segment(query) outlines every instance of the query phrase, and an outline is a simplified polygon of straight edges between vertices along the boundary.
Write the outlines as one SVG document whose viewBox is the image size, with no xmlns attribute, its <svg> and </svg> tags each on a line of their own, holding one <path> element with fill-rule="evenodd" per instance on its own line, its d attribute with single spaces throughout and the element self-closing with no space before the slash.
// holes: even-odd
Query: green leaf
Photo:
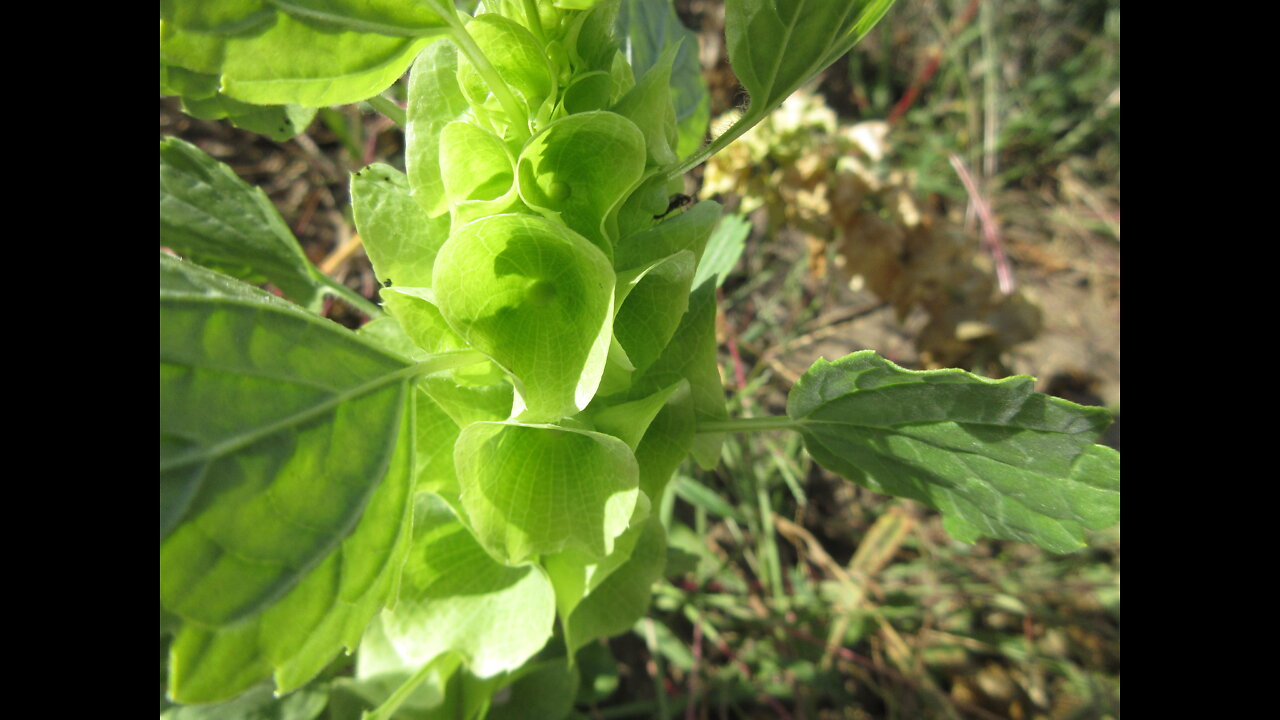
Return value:
<svg viewBox="0 0 1280 720">
<path fill-rule="evenodd" d="M 730 128 L 675 169 L 674 174 L 686 172 L 721 150 L 764 119 L 788 97 L 851 49 L 887 12 L 895 0 L 726 0 L 725 25 L 726 43 L 732 68 L 751 98 L 749 108 Z"/>
<path fill-rule="evenodd" d="M 521 398 L 520 419 L 529 422 L 553 421 L 576 413 L 590 402 L 601 380 L 611 335 L 614 274 L 608 260 L 594 245 L 564 226 L 536 216 L 509 214 L 482 218 L 456 229 L 437 257 L 433 287 L 442 315 L 459 335 L 513 375 Z"/>
<path fill-rule="evenodd" d="M 751 223 L 742 215 L 729 215 L 723 217 L 708 241 L 703 256 L 699 262 L 693 282 L 693 287 L 699 287 L 714 276 L 716 287 L 721 287 L 740 259 L 745 249 L 745 241 L 751 230 Z"/>
<path fill-rule="evenodd" d="M 672 338 L 658 359 L 649 369 L 635 377 L 627 395 L 628 399 L 639 399 L 684 380 L 689 382 L 695 415 L 698 422 L 718 421 L 727 418 L 723 385 L 719 372 L 715 331 L 715 287 L 708 281 L 695 290 L 689 299 L 689 308 Z M 712 469 L 718 462 L 724 433 L 698 433 L 693 442 L 692 452 L 696 461 L 705 469 Z"/>
<path fill-rule="evenodd" d="M 580 602 L 586 597 L 630 557 L 643 530 L 643 525 L 637 523 L 618 537 L 610 554 L 603 558 L 594 557 L 575 548 L 569 548 L 561 552 L 544 557 L 542 563 L 555 589 L 557 611 L 562 620 L 567 619 Z"/>
<path fill-rule="evenodd" d="M 668 403 L 671 397 L 683 388 L 687 394 L 687 380 L 659 391 L 648 397 L 611 406 L 598 408 L 594 405 L 585 412 L 596 429 L 623 440 L 635 452 L 650 425 L 658 414 Z"/>
<path fill-rule="evenodd" d="M 702 201 L 680 213 L 667 218 L 660 223 L 644 231 L 624 238 L 615 249 L 615 267 L 622 271 L 639 268 L 684 250 L 691 250 L 697 258 L 701 258 L 709 238 L 719 222 L 723 207 L 714 201 Z"/>
<path fill-rule="evenodd" d="M 821 465 L 877 492 L 914 499 L 943 512 L 947 530 L 958 539 L 971 542 L 981 535 L 1033 543 L 1052 551 L 1067 552 L 1081 548 L 1086 530 L 1106 528 L 1119 520 L 1119 453 L 1093 442 L 1112 420 L 1106 409 L 1086 407 L 1034 392 L 1032 378 L 1017 376 L 994 382 L 959 370 L 907 371 L 865 350 L 832 363 L 821 359 L 795 384 L 788 399 L 788 415 L 799 424 L 808 450 Z"/>
<path fill-rule="evenodd" d="M 563 101 L 565 111 L 570 114 L 606 110 L 611 103 L 613 90 L 613 80 L 609 73 L 601 71 L 595 71 L 578 75 L 565 90 Z"/>
<path fill-rule="evenodd" d="M 458 60 L 456 47 L 449 39 L 443 39 L 425 49 L 414 63 L 409 79 L 407 115 L 405 162 L 413 196 L 431 217 L 436 217 L 448 212 L 448 204 L 440 169 L 440 134 L 445 125 L 470 115 L 470 105 L 463 94 L 457 79 Z"/>
<path fill-rule="evenodd" d="M 679 47 L 673 45 L 666 48 L 653 66 L 642 75 L 633 88 L 614 105 L 612 111 L 632 120 L 644 134 L 649 165 L 666 166 L 677 161 L 675 146 L 677 139 L 675 111 L 671 99 L 670 84 L 672 65 Z"/>
<path fill-rule="evenodd" d="M 547 55 L 542 46 L 529 30 L 510 19 L 494 13 L 485 13 L 477 16 L 467 23 L 466 30 L 499 77 L 525 106 L 527 116 L 507 119 L 511 125 L 524 125 L 529 117 L 534 115 L 554 90 L 553 74 Z M 489 98 L 492 90 L 480 71 L 465 54 L 458 58 L 458 84 L 473 106 L 484 106 Z"/>
<path fill-rule="evenodd" d="M 234 98 L 256 104 L 295 104 L 310 107 L 319 107 L 354 103 L 380 94 L 403 75 L 415 58 L 435 37 L 399 37 L 361 32 L 296 19 L 282 13 L 270 30 L 252 37 L 233 36 L 226 40 L 225 60 L 221 68 L 224 93 Z"/>
<path fill-rule="evenodd" d="M 596 4 L 593 8 L 576 20 L 576 38 L 571 32 L 568 50 L 572 58 L 572 65 L 579 70 L 588 72 L 603 71 L 611 74 L 617 66 L 614 59 L 620 59 L 630 81 L 628 85 L 634 83 L 634 77 L 631 73 L 631 68 L 621 55 L 615 36 L 615 23 L 620 0 L 607 0 Z"/>
<path fill-rule="evenodd" d="M 681 23 L 670 0 L 624 0 L 617 16 L 618 35 L 623 44 L 623 50 L 637 76 L 642 76 L 658 63 L 663 52 L 670 47 L 679 46 L 670 71 L 670 91 L 678 137 L 676 152 L 682 158 L 696 151 L 705 139 L 710 116 L 710 99 L 698 57 L 698 40 L 696 34 Z"/>
<path fill-rule="evenodd" d="M 276 697 L 269 686 L 261 685 L 227 702 L 210 705 L 179 706 L 168 709 L 159 716 L 162 720 L 312 720 L 324 712 L 328 699 L 328 694 L 325 688 L 303 689 L 283 697 Z"/>
<path fill-rule="evenodd" d="M 415 368 L 340 327 L 249 286 L 162 254 L 161 261 L 161 607 L 191 622 L 214 628 L 259 614 L 293 589 L 353 531 L 370 499 L 391 468 Z"/>
<path fill-rule="evenodd" d="M 403 572 L 399 599 L 394 609 L 383 613 L 380 630 L 406 665 L 422 666 L 449 650 L 465 656 L 470 671 L 481 679 L 517 669 L 543 647 L 552 634 L 555 614 L 554 594 L 549 580 L 538 566 L 509 567 L 494 561 L 440 499 L 425 493 L 417 496 L 413 547 Z"/>
<path fill-rule="evenodd" d="M 655 507 L 659 506 L 667 486 L 677 468 L 688 458 L 693 446 L 696 426 L 695 411 L 690 386 L 687 381 L 682 381 L 668 397 L 666 403 L 649 424 L 636 450 L 636 455 L 640 468 L 640 489 L 651 501 Z"/>
<path fill-rule="evenodd" d="M 458 717 L 440 714 L 447 702 L 448 686 L 461 666 L 462 658 L 456 653 L 445 653 L 424 667 L 409 666 L 397 655 L 382 631 L 380 620 L 374 620 L 360 643 L 354 678 L 341 677 L 334 681 L 330 704 L 330 718 L 371 720 L 390 717 L 399 720 L 435 720 L 442 717 Z"/>
<path fill-rule="evenodd" d="M 401 287 L 383 288 L 381 295 L 386 307 L 399 322 L 405 332 L 418 347 L 429 353 L 436 353 L 467 348 L 466 343 L 449 327 L 436 304 L 435 295 L 431 288 Z"/>
<path fill-rule="evenodd" d="M 642 179 L 646 160 L 645 139 L 640 129 L 626 117 L 610 112 L 590 112 L 565 117 L 552 123 L 524 146 L 518 161 L 518 185 L 520 194 L 525 203 L 551 219 L 557 219 L 593 243 L 610 257 L 617 230 L 608 221 L 621 203 Z"/>
<path fill-rule="evenodd" d="M 160 0 L 160 17 L 177 27 L 191 32 L 226 35 L 247 32 L 270 22 L 276 13 L 264 0 L 205 0 L 198 2 L 191 0 Z"/>
<path fill-rule="evenodd" d="M 499 213 L 529 211 L 520 201 L 515 185 L 514 160 L 502 140 L 491 132 L 466 122 L 453 122 L 444 127 L 440 136 L 440 166 L 446 194 L 449 199 L 453 226 L 457 227 L 471 220 Z"/>
<path fill-rule="evenodd" d="M 410 537 L 412 446 L 410 417 L 401 417 L 395 453 L 384 476 L 369 500 L 354 531 L 308 573 L 281 599 L 248 620 L 211 629 L 194 622 L 183 624 L 170 650 L 169 696 L 179 702 L 199 703 L 219 701 L 233 696 L 273 673 L 277 692 L 286 693 L 309 682 L 344 648 L 349 652 L 356 647 L 367 624 L 393 596 Z M 162 556 L 162 588 L 165 581 L 165 562 Z M 307 497 L 310 504 L 319 498 Z"/>
<path fill-rule="evenodd" d="M 409 180 L 404 174 L 385 164 L 375 163 L 352 175 L 351 181 L 352 206 L 355 223 L 379 282 L 410 287 L 430 287 L 433 267 L 436 255 L 448 236 L 450 225 L 447 214 L 433 219 L 412 197 Z"/>
<path fill-rule="evenodd" d="M 209 120 L 226 119 L 236 127 L 260 134 L 278 142 L 284 142 L 305 131 L 316 115 L 316 109 L 289 105 L 260 106 L 241 102 L 228 97 L 219 91 L 219 79 L 217 75 L 200 73 L 169 65 L 161 61 L 161 95 L 180 96 L 183 111 L 191 116 Z"/>
<path fill-rule="evenodd" d="M 448 30 L 443 21 L 424 6 L 339 0 L 299 0 L 288 3 L 287 12 L 278 12 L 244 32 L 214 34 L 197 29 L 197 24 L 180 20 L 197 0 L 175 0 L 174 21 L 161 19 L 161 60 L 175 66 L 220 77 L 220 91 L 230 98 L 255 105 L 295 105 L 317 107 L 354 103 L 378 95 L 403 75 L 420 51 Z M 198 12 L 216 20 L 212 4 Z"/>
<path fill-rule="evenodd" d="M 443 19 L 424 3 L 399 0 L 267 0 L 273 5 L 296 17 L 316 20 L 366 32 L 388 35 L 417 36 L 438 34 L 447 27 Z"/>
<path fill-rule="evenodd" d="M 885 14 L 895 0 L 727 0 L 725 12 L 725 34 L 730 61 L 736 75 L 751 97 L 750 115 L 763 117 L 818 73 L 851 49 Z"/>
<path fill-rule="evenodd" d="M 571 654 L 593 639 L 616 635 L 628 631 L 648 608 L 653 584 L 661 577 L 666 561 L 666 533 L 656 515 L 646 522 L 627 561 L 611 573 L 576 606 L 568 618 L 562 620 L 565 631 L 565 646 Z"/>
<path fill-rule="evenodd" d="M 620 274 L 618 294 L 620 306 L 614 320 L 614 333 L 635 369 L 642 372 L 655 362 L 674 334 L 688 307 L 689 295 L 694 276 L 695 260 L 693 251 L 683 250 L 641 270 L 640 274 L 628 273 L 626 284 Z"/>
<path fill-rule="evenodd" d="M 615 540 L 629 526 L 638 498 L 639 471 L 633 453 L 625 443 L 609 435 L 554 426 L 480 422 L 464 427 L 455 448 L 455 461 L 462 492 L 462 501 L 478 539 L 497 560 L 513 566 L 534 556 L 555 553 L 572 546 L 594 558 L 603 558 L 613 552 Z"/>
<path fill-rule="evenodd" d="M 534 664 L 523 670 L 517 679 L 508 686 L 509 690 L 495 697 L 485 720 L 523 720 L 527 718 L 554 720 L 567 717 L 573 707 L 580 680 L 578 669 L 570 665 L 564 657 Z"/>
<path fill-rule="evenodd" d="M 323 286 L 318 273 L 307 259 L 293 234 L 262 190 L 248 185 L 228 167 L 187 142 L 174 138 L 164 138 L 160 144 L 160 244 L 203 264 L 249 282 L 270 282 L 303 305 L 311 306 L 321 294 Z"/>
</svg>

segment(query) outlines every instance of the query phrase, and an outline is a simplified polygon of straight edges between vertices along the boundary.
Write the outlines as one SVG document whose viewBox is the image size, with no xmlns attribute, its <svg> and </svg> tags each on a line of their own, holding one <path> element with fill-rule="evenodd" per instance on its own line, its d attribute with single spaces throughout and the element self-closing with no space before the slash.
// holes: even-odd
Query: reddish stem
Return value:
<svg viewBox="0 0 1280 720">
<path fill-rule="evenodd" d="M 958 155 L 952 153 L 949 158 L 951 164 L 957 173 L 965 187 L 971 204 L 978 215 L 982 226 L 983 245 L 992 256 L 995 264 L 999 289 L 1003 295 L 1010 295 L 1014 289 L 1014 281 L 1008 261 L 1003 251 L 999 229 L 989 205 L 979 191 L 972 175 Z"/>
<path fill-rule="evenodd" d="M 924 86 L 928 84 L 940 66 L 943 50 L 941 46 L 934 49 L 920 74 L 914 79 L 911 85 L 891 111 L 885 121 L 890 125 L 894 124 L 911 108 Z M 948 32 L 947 42 L 972 21 L 978 9 L 980 0 L 971 0 L 960 15 L 956 18 Z"/>
</svg>

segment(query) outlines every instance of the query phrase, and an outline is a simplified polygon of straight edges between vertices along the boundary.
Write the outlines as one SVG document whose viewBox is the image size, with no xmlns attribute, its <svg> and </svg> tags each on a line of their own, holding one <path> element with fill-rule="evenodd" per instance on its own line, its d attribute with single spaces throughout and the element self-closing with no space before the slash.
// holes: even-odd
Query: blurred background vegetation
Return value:
<svg viewBox="0 0 1280 720">
<path fill-rule="evenodd" d="M 907 367 L 962 366 L 994 377 L 1019 372 L 1038 376 L 1041 391 L 1119 411 L 1120 2 L 1116 0 L 900 0 L 870 36 L 770 120 L 690 178 L 688 194 L 716 199 L 738 214 L 744 253 L 720 295 L 721 368 L 733 415 L 781 414 L 787 389 L 813 360 L 870 348 Z M 652 612 L 631 633 L 583 651 L 578 713 L 589 718 L 1028 718 L 1119 718 L 1119 529 L 1100 533 L 1078 554 L 1058 557 L 1015 542 L 951 542 L 934 515 L 914 503 L 880 497 L 822 471 L 802 454 L 797 436 L 760 434 L 728 443 L 716 472 L 682 468 L 669 495 L 671 551 L 666 579 L 657 584 Z M 347 174 L 375 160 L 403 166 L 403 133 L 368 107 L 323 109 L 307 132 L 282 145 L 221 123 L 193 120 L 162 99 L 160 133 L 190 139 L 269 193 L 318 266 L 372 299 L 378 288 L 350 221 Z M 680 17 L 698 33 L 716 119 L 745 103 L 724 56 L 722 0 L 675 0 Z M 354 326 L 361 317 L 337 305 L 330 316 Z M 1118 423 L 1105 442 L 1119 447 Z"/>
</svg>

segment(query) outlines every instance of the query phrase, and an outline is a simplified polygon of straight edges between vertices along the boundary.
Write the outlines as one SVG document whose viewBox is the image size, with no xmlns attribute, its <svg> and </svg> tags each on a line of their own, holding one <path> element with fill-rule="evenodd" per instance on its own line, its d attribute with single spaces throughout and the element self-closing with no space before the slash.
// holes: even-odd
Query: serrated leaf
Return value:
<svg viewBox="0 0 1280 720">
<path fill-rule="evenodd" d="M 408 548 L 412 483 L 411 417 L 401 415 L 395 453 L 380 482 L 366 504 L 354 530 L 314 568 L 305 573 L 283 597 L 247 620 L 212 629 L 193 622 L 183 623 L 170 650 L 169 696 L 178 702 L 201 703 L 227 699 L 273 674 L 277 692 L 286 693 L 309 682 L 343 649 L 354 650 L 370 620 L 394 595 L 402 562 Z M 166 566 L 162 557 L 162 589 Z M 319 498 L 307 497 L 308 504 Z"/>
<path fill-rule="evenodd" d="M 160 144 L 160 244 L 205 265 L 250 282 L 271 282 L 305 307 L 314 303 L 324 287 L 292 233 L 266 195 L 242 180 L 228 167 L 187 142 L 174 138 L 164 138 Z"/>
<path fill-rule="evenodd" d="M 788 415 L 798 423 L 809 451 L 821 465 L 875 491 L 916 500 L 943 512 L 946 529 L 959 539 L 972 542 L 982 535 L 1034 543 L 1052 551 L 1065 552 L 1081 548 L 1086 530 L 1106 528 L 1119 520 L 1119 453 L 1093 442 L 1112 420 L 1106 409 L 1086 407 L 1034 392 L 1032 378 L 1014 377 L 994 382 L 959 370 L 907 371 L 865 350 L 832 363 L 821 359 L 795 384 L 788 399 Z"/>
<path fill-rule="evenodd" d="M 292 590 L 352 532 L 392 463 L 414 367 L 329 321 L 317 318 L 286 302 L 228 277 L 161 255 L 161 607 L 189 622 L 215 628 L 259 614 Z"/>
<path fill-rule="evenodd" d="M 634 455 L 626 444 L 614 437 L 598 433 L 546 425 L 480 422 L 464 427 L 455 448 L 455 460 L 462 493 L 462 502 L 478 540 L 500 562 L 513 566 L 534 556 L 555 553 L 571 546 L 595 558 L 604 558 L 613 551 L 615 540 L 629 526 L 638 498 L 639 472 Z"/>
<path fill-rule="evenodd" d="M 818 73 L 852 48 L 885 14 L 895 0 L 727 0 L 725 11 L 726 45 L 734 72 L 751 97 L 750 115 L 764 116 Z"/>
<path fill-rule="evenodd" d="M 424 5 L 352 2 L 345 0 L 293 0 L 273 4 L 286 10 L 275 10 L 270 16 L 244 15 L 244 22 L 254 21 L 250 31 L 226 32 L 227 23 L 242 16 L 232 12 L 222 19 L 214 9 L 239 2 L 174 1 L 170 20 L 161 19 L 161 60 L 172 65 L 220 77 L 220 91 L 230 98 L 255 105 L 295 105 L 317 107 L 354 103 L 382 93 L 404 73 L 420 51 L 448 30 L 443 20 Z M 218 34 L 201 29 L 211 23 L 217 23 Z M 183 19 L 194 13 L 205 16 L 198 22 Z M 198 4 L 205 7 L 190 13 L 185 9 Z"/>
<path fill-rule="evenodd" d="M 200 73 L 169 65 L 161 61 L 161 96 L 179 96 L 183 112 L 191 116 L 209 120 L 225 119 L 236 127 L 263 135 L 277 142 L 284 142 L 305 131 L 317 113 L 316 108 L 304 108 L 293 105 L 253 105 L 229 98 L 219 91 L 220 80 L 217 75 Z"/>
</svg>

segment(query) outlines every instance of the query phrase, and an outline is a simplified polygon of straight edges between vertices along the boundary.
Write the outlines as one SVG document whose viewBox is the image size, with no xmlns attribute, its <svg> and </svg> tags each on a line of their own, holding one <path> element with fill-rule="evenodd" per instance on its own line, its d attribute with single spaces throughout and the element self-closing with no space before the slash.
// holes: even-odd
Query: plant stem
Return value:
<svg viewBox="0 0 1280 720">
<path fill-rule="evenodd" d="M 686 160 L 667 172 L 666 179 L 670 180 L 682 176 L 713 156 L 760 122 L 768 113 L 760 114 L 754 112 L 750 109 L 727 130 Z"/>
<path fill-rule="evenodd" d="M 376 319 L 383 316 L 383 312 L 378 306 L 346 286 L 327 275 L 319 273 L 321 280 L 332 295 L 345 301 L 353 307 L 367 316 L 371 319 Z"/>
<path fill-rule="evenodd" d="M 758 418 L 736 418 L 718 421 L 700 422 L 695 431 L 700 434 L 726 432 L 756 432 L 781 429 L 792 430 L 798 430 L 802 424 L 786 416 L 774 416 Z"/>
<path fill-rule="evenodd" d="M 407 115 L 405 109 L 401 108 L 395 101 L 383 95 L 377 95 L 368 99 L 367 102 L 376 110 L 390 119 L 401 129 L 406 129 L 407 125 Z"/>
<path fill-rule="evenodd" d="M 524 0 L 524 9 L 528 29 L 534 34 L 538 41 L 545 45 L 547 41 L 543 29 L 539 12 L 537 7 L 536 0 Z"/>
<path fill-rule="evenodd" d="M 458 18 L 457 12 L 450 2 L 447 9 L 439 0 L 427 0 L 428 4 L 436 11 L 449 26 L 452 37 L 489 86 L 491 92 L 495 95 L 513 123 L 523 122 L 523 132 L 528 132 L 528 112 L 509 87 L 489 62 L 487 58 Z"/>
</svg>

